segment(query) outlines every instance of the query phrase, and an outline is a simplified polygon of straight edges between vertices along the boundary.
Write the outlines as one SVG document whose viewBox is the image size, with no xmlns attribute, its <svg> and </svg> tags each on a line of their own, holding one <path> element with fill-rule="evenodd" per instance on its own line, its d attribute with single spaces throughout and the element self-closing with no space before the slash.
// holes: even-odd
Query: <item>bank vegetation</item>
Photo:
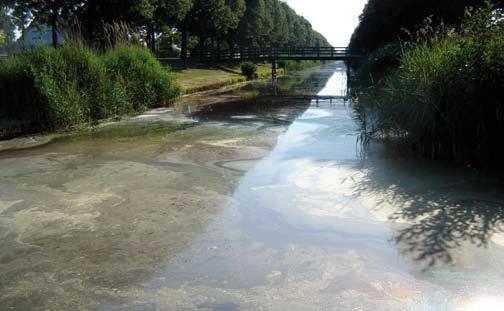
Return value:
<svg viewBox="0 0 504 311">
<path fill-rule="evenodd" d="M 502 161 L 504 152 L 500 145 L 504 132 L 504 35 L 504 15 L 496 4 L 487 3 L 478 8 L 468 8 L 459 25 L 455 26 L 436 21 L 434 17 L 428 17 L 416 31 L 408 33 L 410 39 L 387 43 L 373 50 L 355 69 L 360 81 L 352 87 L 357 100 L 356 108 L 357 117 L 361 124 L 363 141 L 378 140 L 386 141 L 415 155 L 485 169 L 504 168 Z"/>
<path fill-rule="evenodd" d="M 100 120 L 141 112 L 147 109 L 169 104 L 181 93 L 169 71 L 159 63 L 155 57 L 147 49 L 137 46 L 120 45 L 103 53 L 94 52 L 80 41 L 70 41 L 57 48 L 43 46 L 23 52 L 0 63 L 0 124 L 3 131 L 0 135 L 4 138 L 21 134 L 59 129 L 85 123 L 95 123 Z"/>
</svg>

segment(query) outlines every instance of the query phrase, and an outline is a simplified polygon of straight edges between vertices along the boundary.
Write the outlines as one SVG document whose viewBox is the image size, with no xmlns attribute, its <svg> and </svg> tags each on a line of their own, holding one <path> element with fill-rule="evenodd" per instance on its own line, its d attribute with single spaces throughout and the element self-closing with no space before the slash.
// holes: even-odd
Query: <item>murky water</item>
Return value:
<svg viewBox="0 0 504 311">
<path fill-rule="evenodd" d="M 21 150 L 7 150 L 0 154 L 0 310 L 430 310 L 504 310 L 504 237 L 501 226 L 504 218 L 504 195 L 468 172 L 388 156 L 377 147 L 363 158 L 357 142 L 357 131 L 350 106 L 339 100 L 290 103 L 281 102 L 253 103 L 239 109 L 224 105 L 187 119 L 163 110 L 84 134 L 60 138 L 42 146 Z M 312 85 L 326 85 L 320 95 L 339 95 L 344 92 L 345 68 L 340 64 L 321 69 Z"/>
</svg>

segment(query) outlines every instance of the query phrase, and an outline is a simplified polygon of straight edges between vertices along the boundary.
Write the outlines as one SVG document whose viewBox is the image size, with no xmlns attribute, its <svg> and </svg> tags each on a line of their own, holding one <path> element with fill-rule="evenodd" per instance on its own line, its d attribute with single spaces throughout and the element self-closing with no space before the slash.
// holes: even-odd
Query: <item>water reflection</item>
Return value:
<svg viewBox="0 0 504 311">
<path fill-rule="evenodd" d="M 389 155 L 378 148 L 363 158 L 351 109 L 343 99 L 299 102 L 270 98 L 266 101 L 249 101 L 244 106 L 224 105 L 204 108 L 172 129 L 164 120 L 173 116 L 170 112 L 154 112 L 110 128 L 76 137 L 63 138 L 45 146 L 0 154 L 0 264 L 0 304 L 21 309 L 75 308 L 99 310 L 394 310 L 467 310 L 503 307 L 500 297 L 504 284 L 501 274 L 504 257 L 504 238 L 499 237 L 504 199 L 499 189 L 490 187 L 473 174 Z M 321 70 L 317 77 L 328 77 L 333 74 L 327 85 L 320 95 L 339 95 L 344 93 L 346 69 L 341 63 Z"/>
<path fill-rule="evenodd" d="M 363 159 L 358 140 L 358 129 L 352 118 L 352 110 L 341 100 L 338 105 L 324 100 L 313 104 L 296 119 L 279 139 L 272 151 L 243 176 L 222 214 L 186 251 L 181 253 L 153 278 L 146 289 L 134 297 L 157 301 L 156 305 L 174 309 L 224 310 L 228 308 L 258 310 L 372 309 L 377 310 L 464 310 L 468 308 L 501 306 L 501 301 L 496 298 L 504 287 L 500 274 L 504 253 L 497 239 L 490 237 L 499 231 L 503 200 L 498 189 L 489 189 L 475 176 L 463 170 L 454 170 L 416 161 L 393 157 L 379 150 Z M 322 93 L 337 94 L 344 82 L 345 68 L 336 68 L 335 78 Z"/>
</svg>

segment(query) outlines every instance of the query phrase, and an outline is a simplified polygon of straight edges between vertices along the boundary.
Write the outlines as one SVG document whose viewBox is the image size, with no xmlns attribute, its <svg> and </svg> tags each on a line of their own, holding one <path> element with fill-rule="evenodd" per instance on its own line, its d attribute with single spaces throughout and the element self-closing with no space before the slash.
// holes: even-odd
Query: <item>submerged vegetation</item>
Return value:
<svg viewBox="0 0 504 311">
<path fill-rule="evenodd" d="M 17 131 L 28 132 L 57 129 L 81 123 L 90 122 L 125 114 L 141 111 L 167 103 L 177 97 L 180 92 L 169 73 L 153 56 L 149 51 L 141 47 L 122 45 L 104 54 L 97 54 L 78 41 L 69 42 L 58 48 L 41 47 L 23 52 L 0 63 L 0 115 L 3 123 L 23 124 Z"/>
<path fill-rule="evenodd" d="M 397 143 L 414 153 L 426 157 L 481 168 L 504 168 L 501 160 L 504 154 L 497 142 L 504 133 L 504 96 L 502 92 L 504 85 L 504 16 L 501 11 L 490 6 L 478 9 L 467 10 L 465 21 L 457 28 L 450 28 L 442 24 L 434 26 L 430 17 L 410 43 L 390 44 L 374 51 L 359 67 L 358 72 L 362 81 L 358 87 L 353 87 L 358 99 L 356 108 L 362 128 L 364 140 L 377 139 Z"/>
</svg>

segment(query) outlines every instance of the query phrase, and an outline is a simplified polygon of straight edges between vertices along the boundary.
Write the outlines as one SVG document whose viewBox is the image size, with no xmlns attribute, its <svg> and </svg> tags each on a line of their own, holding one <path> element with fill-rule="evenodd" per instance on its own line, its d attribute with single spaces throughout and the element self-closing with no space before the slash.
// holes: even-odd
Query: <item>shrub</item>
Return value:
<svg viewBox="0 0 504 311">
<path fill-rule="evenodd" d="M 0 67 L 1 108 L 0 115 L 4 118 L 13 118 L 27 121 L 37 130 L 54 128 L 86 121 L 86 115 L 89 111 L 89 97 L 96 93 L 90 92 L 88 78 L 100 79 L 106 76 L 106 69 L 100 65 L 99 60 L 87 49 L 72 42 L 58 49 L 46 47 L 40 47 L 8 59 Z"/>
<path fill-rule="evenodd" d="M 249 79 L 255 78 L 256 77 L 257 67 L 253 62 L 246 61 L 246 62 L 241 63 L 241 69 L 242 75 L 246 76 Z"/>
<path fill-rule="evenodd" d="M 140 111 L 149 108 L 167 104 L 180 94 L 180 90 L 175 84 L 171 75 L 157 60 L 150 51 L 142 47 L 122 45 L 108 52 L 103 56 L 103 60 L 113 79 L 124 87 L 128 97 L 128 101 L 133 104 L 133 110 Z"/>
<path fill-rule="evenodd" d="M 165 104 L 177 96 L 179 91 L 170 75 L 147 50 L 139 47 L 120 47 L 101 56 L 97 54 L 79 42 L 69 42 L 56 49 L 42 46 L 9 58 L 0 64 L 0 120 L 12 125 L 12 120 L 17 120 L 19 124 L 25 124 L 24 132 L 31 132 L 59 128 L 85 122 L 92 122 L 119 114 L 125 114 Z"/>
</svg>

